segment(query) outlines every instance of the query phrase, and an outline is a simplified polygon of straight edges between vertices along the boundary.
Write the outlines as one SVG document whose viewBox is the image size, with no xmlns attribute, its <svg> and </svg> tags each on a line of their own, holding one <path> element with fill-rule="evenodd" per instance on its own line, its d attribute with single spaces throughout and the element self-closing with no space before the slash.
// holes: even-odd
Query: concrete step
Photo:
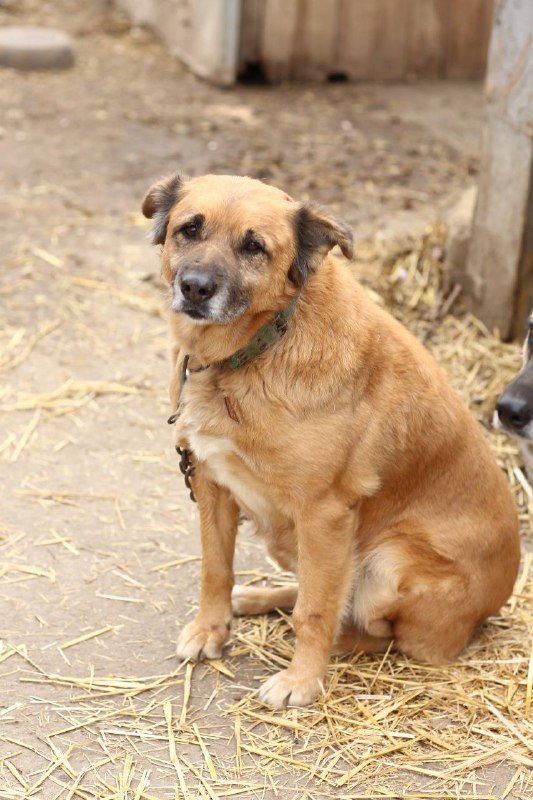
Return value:
<svg viewBox="0 0 533 800">
<path fill-rule="evenodd" d="M 60 69 L 70 67 L 74 62 L 74 52 L 72 40 L 67 34 L 59 30 L 35 27 L 23 27 L 8 26 L 0 28 L 0 65 L 22 70 Z"/>
</svg>

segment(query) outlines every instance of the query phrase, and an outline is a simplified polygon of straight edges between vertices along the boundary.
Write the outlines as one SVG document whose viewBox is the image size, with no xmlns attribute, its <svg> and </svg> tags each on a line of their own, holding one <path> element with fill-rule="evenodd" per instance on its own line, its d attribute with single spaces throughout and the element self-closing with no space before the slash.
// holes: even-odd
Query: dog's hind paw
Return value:
<svg viewBox="0 0 533 800">
<path fill-rule="evenodd" d="M 323 691 L 323 686 L 320 678 L 302 678 L 288 669 L 279 672 L 270 677 L 262 686 L 259 692 L 259 700 L 275 709 L 282 709 L 288 706 L 306 706 L 312 703 Z"/>
<path fill-rule="evenodd" d="M 229 637 L 230 630 L 229 625 L 223 623 L 205 623 L 196 619 L 185 626 L 179 637 L 176 649 L 176 654 L 181 661 L 189 659 L 198 661 L 204 659 L 213 659 L 221 657 L 223 647 Z"/>
</svg>

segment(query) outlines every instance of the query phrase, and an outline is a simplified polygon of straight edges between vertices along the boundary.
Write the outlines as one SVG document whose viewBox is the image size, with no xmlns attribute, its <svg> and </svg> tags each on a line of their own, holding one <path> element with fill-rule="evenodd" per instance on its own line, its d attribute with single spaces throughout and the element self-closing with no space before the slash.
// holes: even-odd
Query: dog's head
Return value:
<svg viewBox="0 0 533 800">
<path fill-rule="evenodd" d="M 352 236 L 347 226 L 318 206 L 297 203 L 284 192 L 257 180 L 242 177 L 209 175 L 188 180 L 174 174 L 155 183 L 147 193 L 142 208 L 144 215 L 153 220 L 153 243 L 162 245 L 162 273 L 172 290 L 172 311 L 187 315 L 192 322 L 226 324 L 240 317 L 250 309 L 254 312 L 275 308 L 295 295 L 297 287 L 301 287 L 317 269 L 330 249 L 338 244 L 346 258 L 352 256 Z"/>
<path fill-rule="evenodd" d="M 533 440 L 533 314 L 529 317 L 528 330 L 523 349 L 523 365 L 522 369 L 515 379 L 507 386 L 497 403 L 494 421 L 495 427 L 525 439 Z"/>
</svg>

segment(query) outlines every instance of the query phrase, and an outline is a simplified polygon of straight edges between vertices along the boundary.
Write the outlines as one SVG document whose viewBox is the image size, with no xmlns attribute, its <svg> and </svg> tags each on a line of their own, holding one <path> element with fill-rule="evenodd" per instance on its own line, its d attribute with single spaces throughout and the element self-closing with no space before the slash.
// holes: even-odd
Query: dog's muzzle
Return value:
<svg viewBox="0 0 533 800">
<path fill-rule="evenodd" d="M 232 283 L 222 269 L 202 269 L 192 266 L 188 266 L 182 271 L 178 272 L 173 283 L 171 309 L 177 313 L 183 313 L 193 320 L 201 322 L 224 324 L 229 322 L 241 315 L 247 308 L 250 302 L 247 295 L 238 283 Z"/>
<path fill-rule="evenodd" d="M 215 296 L 219 289 L 220 284 L 216 277 L 210 272 L 191 269 L 182 274 L 179 280 L 179 289 L 183 298 L 181 310 L 194 319 L 204 319 L 209 316 L 209 301 Z"/>
<path fill-rule="evenodd" d="M 202 270 L 192 267 L 185 270 L 175 279 L 173 287 L 173 294 L 172 309 L 177 312 L 183 312 L 193 319 L 198 320 L 206 320 L 212 318 L 222 300 L 224 280 L 212 270 Z"/>
</svg>

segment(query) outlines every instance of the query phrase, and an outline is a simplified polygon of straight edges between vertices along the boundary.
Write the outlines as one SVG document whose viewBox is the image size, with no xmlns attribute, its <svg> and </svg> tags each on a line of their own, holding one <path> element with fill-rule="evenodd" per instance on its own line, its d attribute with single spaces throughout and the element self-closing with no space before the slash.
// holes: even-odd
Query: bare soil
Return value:
<svg viewBox="0 0 533 800">
<path fill-rule="evenodd" d="M 2 488 L 0 539 L 0 797 L 177 797 L 185 794 L 169 758 L 163 703 L 172 702 L 181 750 L 195 764 L 202 755 L 190 721 L 198 720 L 220 775 L 236 753 L 235 717 L 226 712 L 271 671 L 258 655 L 242 657 L 237 640 L 229 666 L 237 678 L 231 679 L 216 666 L 196 666 L 191 678 L 173 657 L 178 628 L 193 614 L 197 598 L 199 545 L 196 516 L 180 479 L 165 419 L 168 414 L 166 332 L 156 252 L 151 252 L 139 208 L 145 189 L 159 175 L 175 170 L 197 175 L 207 171 L 249 174 L 277 184 L 294 195 L 330 205 L 353 225 L 357 237 L 387 237 L 434 217 L 476 174 L 482 91 L 478 84 L 416 84 L 400 87 L 347 85 L 214 88 L 196 79 L 168 55 L 147 32 L 134 30 L 106 4 L 26 1 L 0 4 L 0 24 L 44 24 L 63 28 L 75 38 L 76 64 L 72 70 L 54 73 L 0 72 L 0 146 L 1 306 L 0 465 Z M 333 790 L 315 777 L 288 774 L 272 786 L 260 755 L 246 753 L 243 780 L 217 784 L 215 796 L 321 797 Z M 264 559 L 260 543 L 246 537 L 239 556 L 240 580 L 255 580 L 273 569 Z M 200 780 L 189 784 L 190 797 L 210 796 Z M 352 783 L 344 789 L 371 796 L 372 786 Z M 501 792 L 516 765 L 490 784 Z M 150 769 L 150 786 L 134 790 L 146 769 Z M 189 679 L 193 690 L 188 704 L 182 696 Z M 143 734 L 136 733 L 136 714 L 142 717 Z M 208 700 L 218 686 L 217 702 Z"/>
</svg>

